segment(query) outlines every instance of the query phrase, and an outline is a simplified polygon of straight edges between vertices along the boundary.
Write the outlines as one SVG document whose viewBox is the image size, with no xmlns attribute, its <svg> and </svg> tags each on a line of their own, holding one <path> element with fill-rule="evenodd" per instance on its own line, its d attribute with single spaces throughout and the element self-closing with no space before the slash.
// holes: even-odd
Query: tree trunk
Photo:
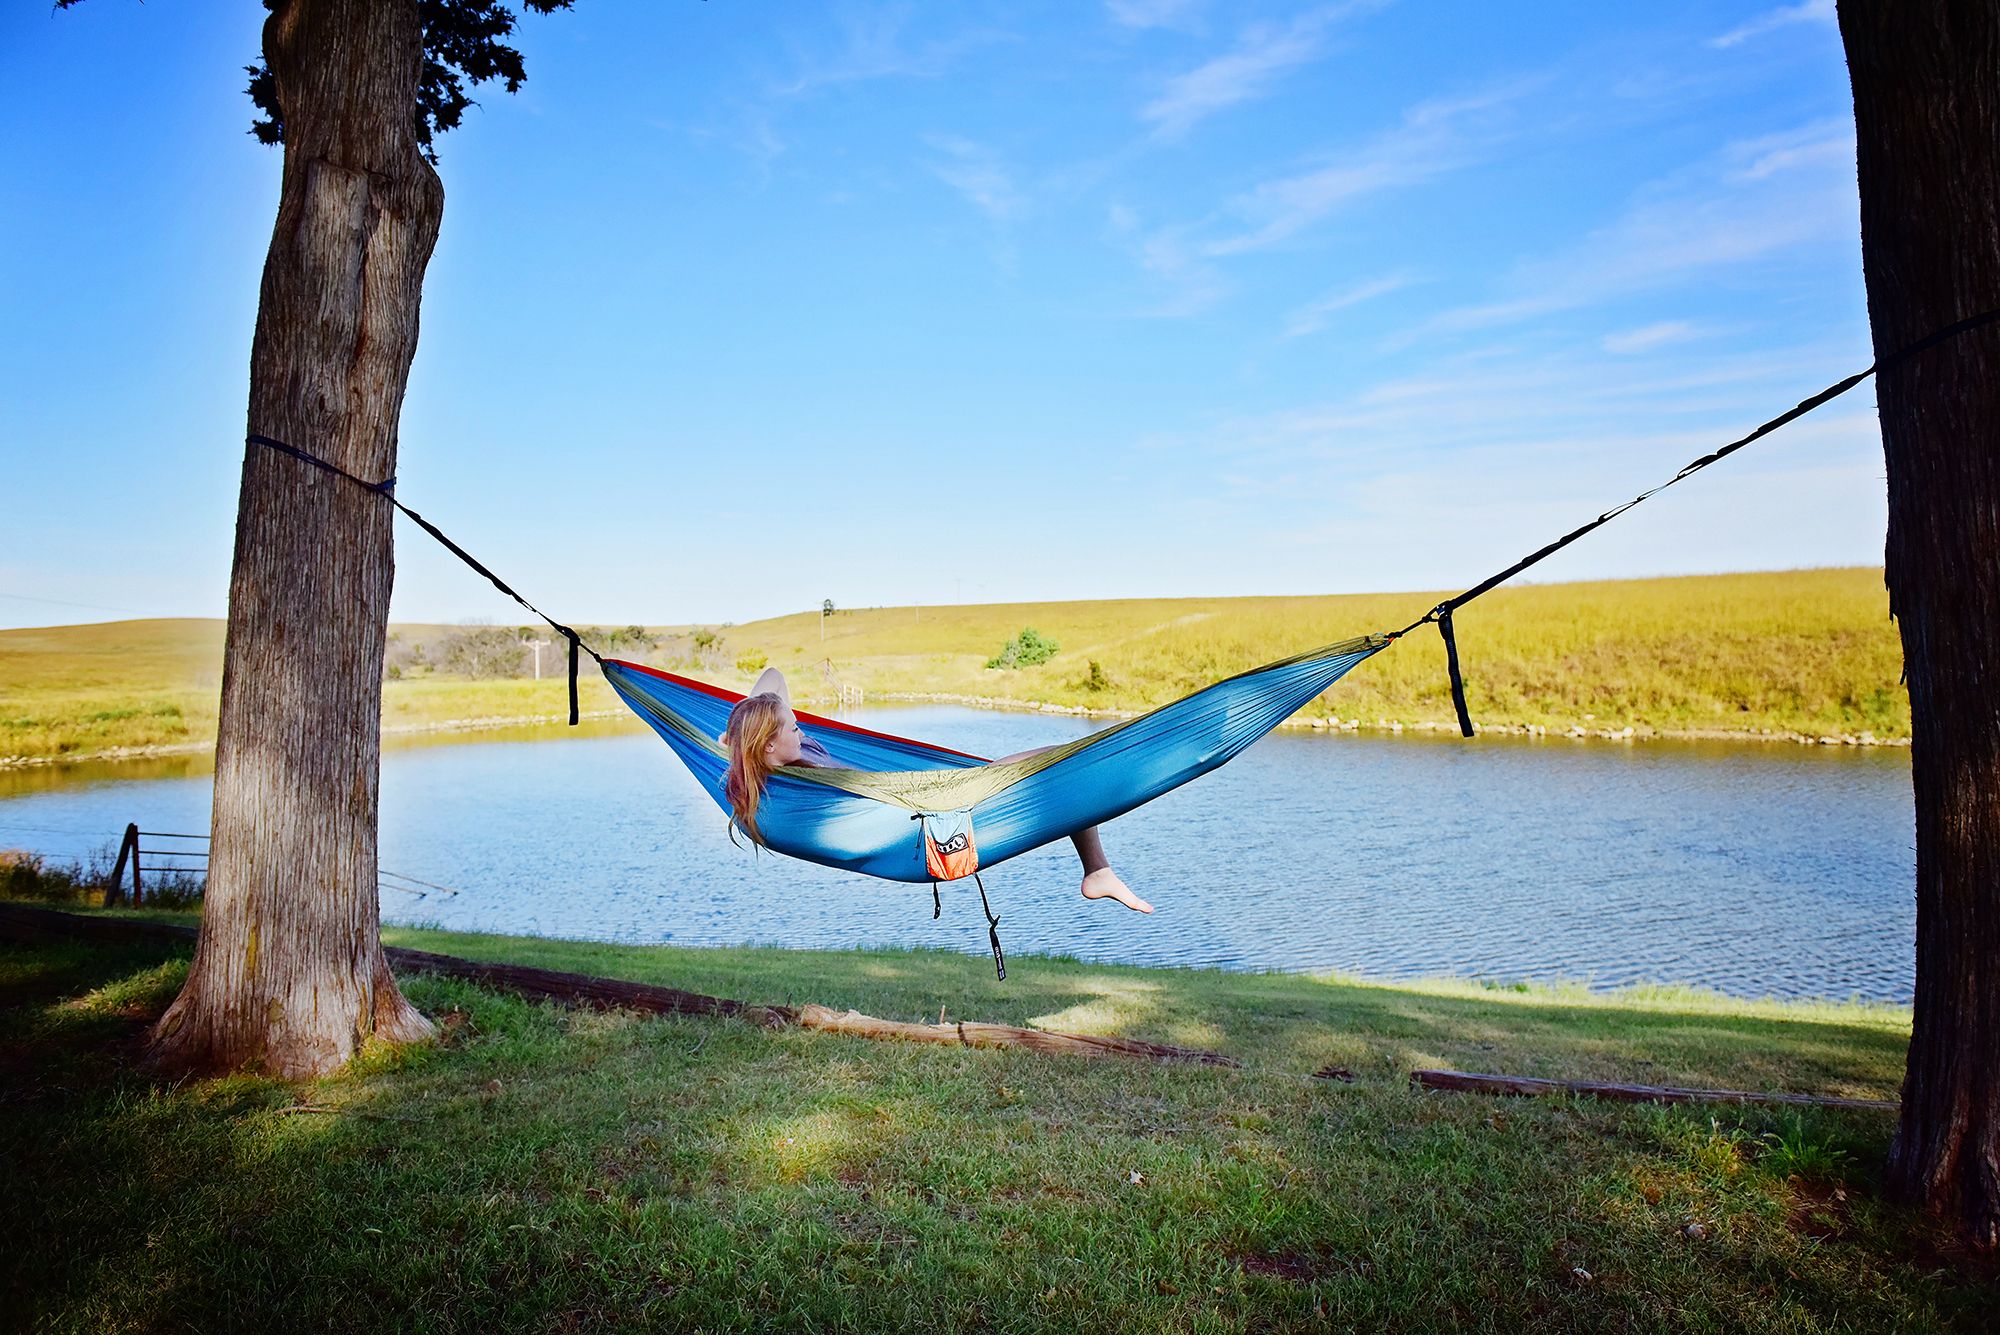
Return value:
<svg viewBox="0 0 2000 1335">
<path fill-rule="evenodd" d="M 1889 497 L 1886 580 L 1902 639 L 1912 714 L 1912 765 L 1917 835 L 1915 1007 L 1899 1128 L 1889 1157 L 1890 1190 L 1950 1222 L 1973 1249 L 2000 1246 L 2000 328 L 1987 327 L 1940 345 L 1881 375 L 1878 391 Z M 1839 16 L 1855 98 L 1863 260 L 1873 340 L 1879 358 L 1944 325 L 2000 306 L 2000 12 L 1989 0 L 1840 0 Z"/>
<path fill-rule="evenodd" d="M 186 986 L 154 1031 L 153 1060 L 175 1070 L 252 1069 L 291 1078 L 337 1068 L 371 1035 L 396 1042 L 429 1036 L 433 1027 L 399 993 L 379 941 L 377 835 L 382 667 L 393 570 L 392 509 L 378 496 L 296 459 L 253 446 L 243 463 L 217 745 L 210 870 L 199 941 Z M 263 30 L 285 131 L 282 197 L 263 275 L 251 361 L 249 430 L 302 447 L 372 482 L 395 473 L 398 421 L 417 338 L 422 279 L 440 227 L 444 190 L 413 136 L 423 37 L 415 0 L 283 0 Z"/>
</svg>

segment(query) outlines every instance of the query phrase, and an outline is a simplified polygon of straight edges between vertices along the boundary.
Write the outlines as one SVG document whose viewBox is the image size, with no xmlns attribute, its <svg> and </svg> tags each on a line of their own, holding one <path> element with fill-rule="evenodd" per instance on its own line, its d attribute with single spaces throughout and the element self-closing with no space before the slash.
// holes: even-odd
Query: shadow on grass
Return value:
<svg viewBox="0 0 2000 1335">
<path fill-rule="evenodd" d="M 1908 1263 L 1910 1222 L 1869 1198 L 1856 1172 L 1839 1207 L 1802 1232 L 1798 1187 L 1772 1175 L 1764 1134 L 1785 1124 L 1750 1110 L 1632 1109 L 1565 1100 L 1503 1103 L 1412 1094 L 1396 1073 L 1343 1087 L 1214 1070 L 852 1040 L 710 1020 L 560 1012 L 441 978 L 408 979 L 411 998 L 446 1024 L 437 1046 L 369 1053 L 334 1078 L 295 1085 L 241 1078 L 174 1087 L 132 1070 L 133 1043 L 180 978 L 168 952 L 55 947 L 0 950 L 0 1048 L 10 1065 L 0 1140 L 17 1180 L 0 1198 L 4 1277 L 27 1323 L 68 1330 L 257 1324 L 412 1328 L 960 1328 L 990 1324 L 1063 1331 L 1192 1326 L 1289 1330 L 1341 1325 L 1792 1326 L 1974 1326 L 1995 1289 Z M 1647 1035 L 1564 1039 L 1561 1008 L 1281 979 L 1177 978 L 1038 960 L 1012 1019 L 1105 1005 L 1146 1026 L 1211 1025 L 1233 1045 L 1263 1043 L 1265 1024 L 1317 1033 L 1297 1050 L 1355 1040 L 1386 1056 L 1418 1044 L 1642 1042 Z M 770 1001 L 774 977 L 880 1012 L 944 996 L 993 1017 L 958 957 L 796 959 L 797 952 L 747 952 L 694 971 L 687 954 L 532 956 L 550 968 L 625 961 L 625 975 Z M 1854 1117 L 1801 1121 L 1859 1156 L 1879 1155 L 1886 1126 Z M 1817 1025 L 1813 1042 L 1842 1042 L 1843 1025 Z M 471 955 L 463 942 L 411 942 Z"/>
</svg>

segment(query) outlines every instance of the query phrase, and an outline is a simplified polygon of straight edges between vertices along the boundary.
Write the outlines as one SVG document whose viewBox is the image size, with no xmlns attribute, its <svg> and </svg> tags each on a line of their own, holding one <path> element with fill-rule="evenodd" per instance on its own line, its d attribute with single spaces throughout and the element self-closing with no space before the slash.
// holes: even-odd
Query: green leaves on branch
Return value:
<svg viewBox="0 0 2000 1335">
<path fill-rule="evenodd" d="M 985 666 L 990 669 L 1010 669 L 1041 664 L 1054 657 L 1061 647 L 1056 641 L 1044 637 L 1032 627 L 1027 627 L 1008 642 L 999 654 L 988 660 Z"/>
<path fill-rule="evenodd" d="M 498 79 L 509 94 L 517 92 L 526 78 L 522 53 L 500 40 L 511 35 L 517 18 L 511 5 L 501 0 L 417 0 L 423 28 L 424 65 L 418 91 L 414 133 L 427 161 L 437 164 L 433 135 L 459 127 L 464 111 L 477 103 L 466 92 L 467 81 L 475 85 Z M 265 61 L 244 68 L 250 77 L 247 93 L 265 117 L 253 122 L 250 133 L 264 144 L 279 144 L 284 140 L 283 117 L 277 98 L 276 81 Z M 521 10 L 542 14 L 570 8 L 573 0 L 518 0 Z M 265 0 L 267 9 L 276 9 L 281 0 Z"/>
</svg>

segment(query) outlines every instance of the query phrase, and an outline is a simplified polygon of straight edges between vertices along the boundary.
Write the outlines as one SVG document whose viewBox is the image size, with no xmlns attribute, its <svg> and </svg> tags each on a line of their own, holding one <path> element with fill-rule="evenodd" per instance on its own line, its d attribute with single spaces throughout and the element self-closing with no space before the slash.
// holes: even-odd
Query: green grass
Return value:
<svg viewBox="0 0 2000 1335">
<path fill-rule="evenodd" d="M 388 939 L 428 949 L 625 976 L 768 1002 L 813 1000 L 895 1018 L 986 1018 L 1219 1047 L 1252 1063 L 1234 1072 L 759 1031 L 739 1022 L 560 1012 L 445 980 L 411 979 L 408 993 L 446 1026 L 438 1046 L 368 1055 L 339 1077 L 296 1087 L 247 1078 L 177 1085 L 147 1079 L 130 1064 L 145 1025 L 178 986 L 185 963 L 165 951 L 0 947 L 0 1062 L 5 1062 L 0 1267 L 15 1323 L 50 1330 L 190 1328 L 687 1329 L 1296 1330 L 1342 1328 L 1918 1330 L 1979 1327 L 2000 1287 L 1938 1261 L 1929 1230 L 1876 1194 L 1890 1120 L 1879 1113 L 1611 1106 L 1588 1100 L 1506 1101 L 1412 1093 L 1413 1065 L 1891 1096 L 1899 1078 L 1908 1014 L 1874 1006 L 1747 1003 L 1678 990 L 1601 994 L 1140 969 L 1021 957 L 1000 986 L 979 960 L 944 952 L 685 950 L 394 931 Z M 1299 1078 L 1328 1064 L 1351 1070 L 1353 1083 Z"/>
<path fill-rule="evenodd" d="M 1902 656 L 1878 569 L 1835 569 L 1498 588 L 1457 617 L 1471 712 L 1483 725 L 1651 733 L 1907 737 L 1908 698 L 1898 684 Z M 786 671 L 801 702 L 834 700 L 826 664 L 840 683 L 880 697 L 947 697 L 980 702 L 1128 711 L 1151 708 L 1230 674 L 1304 648 L 1407 624 L 1446 595 L 1437 592 L 1282 598 L 1174 599 L 851 610 L 822 621 L 817 611 L 725 628 L 712 663 L 773 663 Z M 220 622 L 159 621 L 0 632 L 0 758 L 74 758 L 128 748 L 208 745 L 214 734 L 221 640 Z M 1440 725 L 1453 719 L 1439 638 L 1428 628 L 1369 661 L 1302 712 L 1309 717 Z M 393 733 L 565 714 L 564 681 L 469 681 L 427 677 L 386 683 L 383 725 Z M 985 666 L 1027 626 L 1062 646 L 1051 660 L 1015 670 Z M 607 685 L 591 673 L 583 681 L 585 711 L 620 710 Z M 741 687 L 756 673 L 723 667 L 698 674 Z"/>
</svg>

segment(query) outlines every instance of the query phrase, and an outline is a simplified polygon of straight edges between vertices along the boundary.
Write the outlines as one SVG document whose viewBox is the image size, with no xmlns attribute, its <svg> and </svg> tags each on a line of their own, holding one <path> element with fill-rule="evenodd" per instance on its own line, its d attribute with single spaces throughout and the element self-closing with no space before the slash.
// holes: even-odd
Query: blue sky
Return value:
<svg viewBox="0 0 2000 1335">
<path fill-rule="evenodd" d="M 1848 86 L 1830 1 L 1654 4 L 1133 1 L 920 5 L 578 0 L 575 12 L 521 22 L 529 83 L 513 98 L 489 84 L 463 128 L 439 140 L 447 202 L 402 429 L 400 493 L 557 617 L 582 622 L 740 621 L 813 606 L 1461 588 L 1868 360 Z M 0 625 L 223 613 L 257 286 L 275 207 L 280 155 L 253 142 L 241 68 L 257 55 L 261 5 L 93 0 L 70 12 L 13 4 L 0 12 L 0 469 L 9 503 L 0 539 Z M 1872 399 L 1864 389 L 1662 496 L 1536 570 L 1563 579 L 1879 562 L 1885 502 Z M 484 583 L 407 526 L 399 530 L 398 620 L 519 619 Z"/>
</svg>

